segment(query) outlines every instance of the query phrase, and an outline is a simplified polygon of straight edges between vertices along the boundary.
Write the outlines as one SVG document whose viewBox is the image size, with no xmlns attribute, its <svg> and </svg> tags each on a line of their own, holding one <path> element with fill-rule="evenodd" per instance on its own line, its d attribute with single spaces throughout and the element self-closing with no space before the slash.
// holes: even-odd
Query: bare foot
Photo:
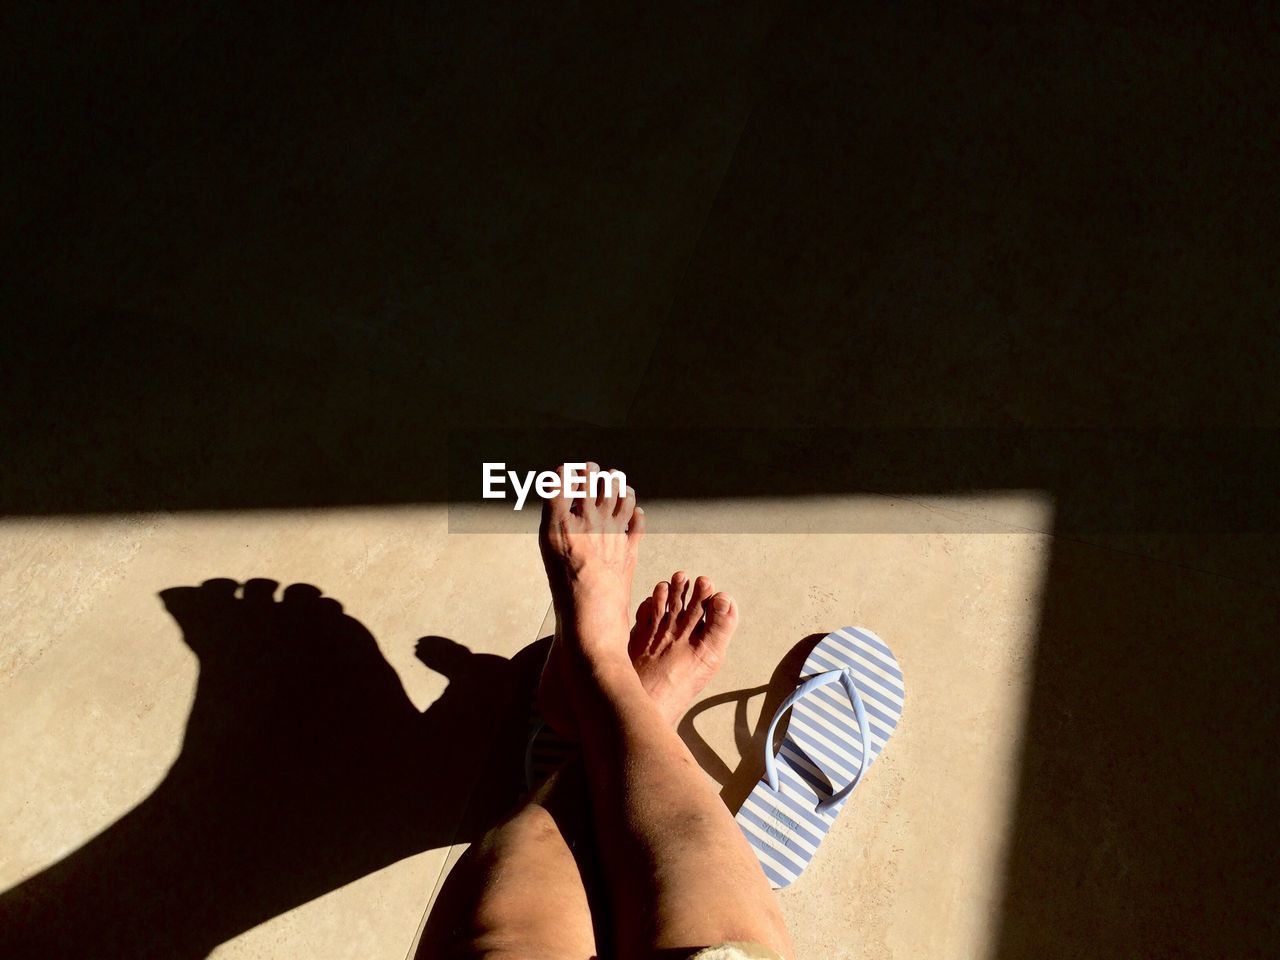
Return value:
<svg viewBox="0 0 1280 960">
<path fill-rule="evenodd" d="M 639 606 L 629 642 L 630 657 L 643 685 L 668 721 L 674 725 L 678 722 L 720 667 L 737 624 L 738 616 L 736 605 L 726 593 L 716 593 L 709 578 L 700 575 L 691 585 L 684 571 L 676 571 L 669 582 L 662 580 Z"/>
<path fill-rule="evenodd" d="M 565 496 L 563 465 L 557 471 L 561 478 L 560 494 L 544 501 L 539 542 L 556 612 L 556 633 L 539 688 L 538 706 L 547 724 L 565 733 L 574 727 L 566 706 L 564 675 L 569 657 L 596 664 L 625 657 L 630 590 L 644 524 L 643 510 L 636 506 L 635 492 L 630 487 L 620 496 L 574 499 Z M 599 471 L 597 463 L 587 463 L 587 474 Z"/>
<path fill-rule="evenodd" d="M 710 578 L 698 577 L 691 585 L 685 572 L 677 571 L 669 581 L 660 581 L 637 610 L 628 645 L 630 659 L 644 687 L 671 725 L 678 723 L 720 667 L 739 619 L 736 604 L 726 593 L 715 593 Z M 566 706 L 566 678 L 549 659 L 539 687 L 539 709 L 547 723 L 564 734 L 573 730 Z"/>
</svg>

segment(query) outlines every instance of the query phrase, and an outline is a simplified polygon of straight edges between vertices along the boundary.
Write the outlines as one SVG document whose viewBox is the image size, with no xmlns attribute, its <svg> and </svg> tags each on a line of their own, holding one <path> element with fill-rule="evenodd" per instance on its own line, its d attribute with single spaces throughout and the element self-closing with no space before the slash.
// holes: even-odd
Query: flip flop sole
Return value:
<svg viewBox="0 0 1280 960">
<path fill-rule="evenodd" d="M 800 680 L 834 670 L 848 670 L 863 702 L 868 724 L 869 751 L 864 758 L 855 711 L 843 689 L 834 683 L 810 692 L 792 706 L 789 722 L 776 758 L 779 789 L 775 791 L 762 776 L 735 817 L 775 890 L 787 886 L 805 869 L 848 798 L 821 812 L 817 808 L 876 759 L 900 720 L 904 702 L 904 686 L 901 670 L 889 646 L 871 631 L 847 626 L 827 635 L 813 650 L 803 665 Z"/>
</svg>

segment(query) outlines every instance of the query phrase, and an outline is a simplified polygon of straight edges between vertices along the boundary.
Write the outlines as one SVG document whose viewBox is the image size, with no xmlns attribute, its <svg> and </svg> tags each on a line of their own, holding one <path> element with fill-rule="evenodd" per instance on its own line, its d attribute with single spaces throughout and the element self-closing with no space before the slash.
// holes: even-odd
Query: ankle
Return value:
<svg viewBox="0 0 1280 960">
<path fill-rule="evenodd" d="M 602 698 L 607 701 L 617 700 L 621 696 L 625 697 L 633 686 L 643 694 L 643 690 L 632 666 L 624 645 L 610 644 L 609 648 L 592 651 L 570 657 L 566 662 L 568 683 L 575 706 L 576 713 L 598 709 Z"/>
<path fill-rule="evenodd" d="M 587 587 L 582 593 L 576 593 L 570 602 L 556 602 L 557 636 L 562 637 L 568 645 L 588 656 L 617 650 L 625 654 L 630 628 L 626 607 L 627 598 L 618 596 L 616 592 L 597 591 Z"/>
</svg>

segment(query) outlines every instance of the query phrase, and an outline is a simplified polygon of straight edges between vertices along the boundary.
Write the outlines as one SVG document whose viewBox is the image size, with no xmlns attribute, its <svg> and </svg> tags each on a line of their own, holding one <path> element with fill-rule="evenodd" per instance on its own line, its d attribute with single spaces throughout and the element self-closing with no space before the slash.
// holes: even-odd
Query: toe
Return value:
<svg viewBox="0 0 1280 960">
<path fill-rule="evenodd" d="M 582 511 L 584 517 L 598 518 L 601 513 L 601 488 L 598 482 L 593 493 L 591 478 L 600 471 L 599 463 L 589 461 L 585 463 L 584 494 L 582 501 Z"/>
<path fill-rule="evenodd" d="M 687 634 L 695 627 L 702 618 L 704 614 L 703 606 L 715 591 L 713 585 L 708 577 L 700 576 L 693 583 L 692 592 L 677 622 L 678 629 L 681 634 Z"/>
<path fill-rule="evenodd" d="M 635 511 L 636 503 L 635 491 L 632 487 L 627 486 L 622 496 L 617 500 L 614 514 L 616 519 L 623 529 L 628 529 Z"/>
<path fill-rule="evenodd" d="M 601 516 L 613 526 L 616 516 L 620 491 L 617 483 L 606 473 L 601 474 L 598 479 L 598 503 Z"/>
<path fill-rule="evenodd" d="M 636 611 L 635 622 L 636 628 L 646 629 L 651 631 L 654 620 L 655 599 L 651 596 L 642 600 Z"/>
<path fill-rule="evenodd" d="M 630 542 L 630 546 L 633 551 L 637 548 L 644 535 L 646 524 L 644 510 L 636 504 L 631 515 L 627 533 Z"/>
<path fill-rule="evenodd" d="M 629 653 L 633 661 L 647 649 L 653 637 L 656 623 L 655 608 L 655 601 L 653 597 L 646 597 L 637 608 L 635 622 L 630 635 L 628 647 Z"/>
<path fill-rule="evenodd" d="M 738 610 L 735 602 L 726 594 L 720 591 L 703 603 L 705 618 L 695 632 L 695 641 L 717 655 L 722 655 L 728 646 L 738 622 Z"/>
<path fill-rule="evenodd" d="M 688 574 L 683 571 L 676 571 L 671 577 L 671 587 L 668 599 L 667 612 L 673 616 L 678 615 L 682 610 L 688 585 Z"/>
<path fill-rule="evenodd" d="M 544 500 L 542 517 L 544 526 L 551 522 L 561 521 L 569 515 L 572 502 L 568 497 L 564 482 L 565 472 L 565 467 L 562 463 L 554 472 L 559 479 L 555 494 Z"/>
<path fill-rule="evenodd" d="M 670 585 L 667 581 L 660 581 L 655 585 L 652 597 L 653 604 L 652 609 L 655 621 L 661 617 L 667 610 Z"/>
</svg>

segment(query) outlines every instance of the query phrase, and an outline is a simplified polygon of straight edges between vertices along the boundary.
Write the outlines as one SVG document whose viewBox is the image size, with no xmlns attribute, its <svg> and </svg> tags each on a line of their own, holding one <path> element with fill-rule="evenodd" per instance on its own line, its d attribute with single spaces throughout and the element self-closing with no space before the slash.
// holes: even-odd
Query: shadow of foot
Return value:
<svg viewBox="0 0 1280 960">
<path fill-rule="evenodd" d="M 128 814 L 61 861 L 0 896 L 0 956 L 197 957 L 263 921 L 412 854 L 472 837 L 510 798 L 516 776 L 491 754 L 499 729 L 528 703 L 533 659 L 478 655 L 444 637 L 423 637 L 418 643 L 418 658 L 450 679 L 446 693 L 423 713 L 415 708 L 367 629 L 314 587 L 295 583 L 276 600 L 274 580 L 211 580 L 198 587 L 172 587 L 160 595 L 201 664 L 198 683 L 179 758 L 153 793 Z"/>
</svg>

